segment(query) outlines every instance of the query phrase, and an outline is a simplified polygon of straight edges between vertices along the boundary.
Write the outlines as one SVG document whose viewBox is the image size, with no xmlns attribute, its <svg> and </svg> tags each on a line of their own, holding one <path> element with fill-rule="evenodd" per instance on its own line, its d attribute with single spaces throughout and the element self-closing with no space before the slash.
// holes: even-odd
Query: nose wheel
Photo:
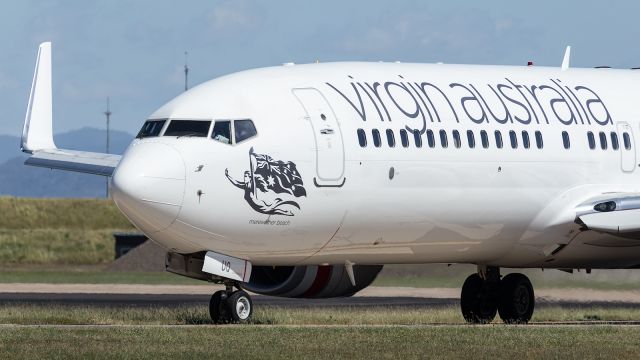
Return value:
<svg viewBox="0 0 640 360">
<path fill-rule="evenodd" d="M 500 280 L 499 269 L 491 266 L 483 272 L 483 276 L 476 274 L 470 275 L 463 284 L 461 295 L 461 308 L 463 316 L 468 323 L 481 324 L 492 322 L 497 312 L 503 321 L 508 324 L 524 324 L 530 322 L 535 306 L 535 297 L 531 282 L 525 275 L 517 273 L 508 274 Z"/>
<path fill-rule="evenodd" d="M 248 323 L 251 319 L 253 308 L 251 297 L 248 293 L 243 290 L 232 291 L 232 287 L 228 286 L 226 290 L 221 290 L 214 293 L 210 299 L 209 310 L 210 316 L 213 322 L 217 324 L 232 323 Z"/>
</svg>

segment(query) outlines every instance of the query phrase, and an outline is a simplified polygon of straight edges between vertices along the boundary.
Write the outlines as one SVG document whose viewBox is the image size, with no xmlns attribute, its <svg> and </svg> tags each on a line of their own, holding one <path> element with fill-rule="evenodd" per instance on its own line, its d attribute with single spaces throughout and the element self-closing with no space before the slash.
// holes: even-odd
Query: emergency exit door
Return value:
<svg viewBox="0 0 640 360">
<path fill-rule="evenodd" d="M 294 89 L 293 93 L 302 105 L 306 113 L 305 120 L 309 121 L 311 130 L 314 136 L 316 157 L 317 186 L 338 186 L 344 182 L 344 150 L 343 139 L 339 123 L 331 107 L 320 91 L 314 88 L 306 88 L 304 89 Z"/>
<path fill-rule="evenodd" d="M 619 149 L 621 153 L 621 169 L 625 172 L 634 172 L 636 165 L 636 147 L 633 130 L 629 123 L 621 122 L 617 124 L 617 131 L 619 138 L 621 142 Z"/>
</svg>

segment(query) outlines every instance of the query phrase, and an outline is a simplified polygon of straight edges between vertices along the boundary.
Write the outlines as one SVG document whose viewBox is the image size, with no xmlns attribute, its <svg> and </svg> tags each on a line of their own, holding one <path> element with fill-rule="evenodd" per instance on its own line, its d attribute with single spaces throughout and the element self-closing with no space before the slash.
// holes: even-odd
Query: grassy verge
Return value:
<svg viewBox="0 0 640 360">
<path fill-rule="evenodd" d="M 44 229 L 22 230 L 4 230 L 0 231 L 0 263 L 5 266 L 13 264 L 20 265 L 76 265 L 105 264 L 113 261 L 115 253 L 113 233 L 115 229 L 90 230 L 84 229 Z"/>
<path fill-rule="evenodd" d="M 0 197 L 0 262 L 3 266 L 18 265 L 77 265 L 104 264 L 114 260 L 114 242 L 112 233 L 116 231 L 134 231 L 133 226 L 120 213 L 111 201 L 102 199 L 37 199 L 6 197 Z"/>
<path fill-rule="evenodd" d="M 378 328 L 355 327 L 349 328 L 295 328 L 242 326 L 244 327 L 134 328 L 72 329 L 66 328 L 0 328 L 0 357 L 7 359 L 31 358 L 38 354 L 53 358 L 125 358 L 148 359 L 169 358 L 173 359 L 212 358 L 237 359 L 255 358 L 266 359 L 298 358 L 311 359 L 339 358 L 358 359 L 469 358 L 506 358 L 511 359 L 555 358 L 587 359 L 636 358 L 640 339 L 640 329 L 625 327 L 592 327 L 582 328 L 556 327 L 552 328 L 495 326 L 419 328 L 396 327 Z"/>
<path fill-rule="evenodd" d="M 50 199 L 30 198 L 0 197 L 0 229 L 123 229 L 133 229 L 133 227 L 110 200 L 102 199 Z"/>
<path fill-rule="evenodd" d="M 198 325 L 211 323 L 206 304 L 201 306 L 167 307 L 124 307 L 78 306 L 6 305 L 0 308 L 0 324 L 43 325 Z M 253 323 L 260 325 L 344 325 L 349 326 L 372 325 L 413 325 L 436 324 L 464 324 L 458 306 L 428 308 L 402 307 L 374 307 L 292 308 L 268 306 L 257 306 L 253 318 Z M 536 322 L 555 321 L 640 321 L 640 309 L 628 308 L 598 307 L 577 309 L 557 307 L 542 307 L 537 309 L 532 320 Z M 494 324 L 501 324 L 500 320 L 496 319 Z"/>
</svg>

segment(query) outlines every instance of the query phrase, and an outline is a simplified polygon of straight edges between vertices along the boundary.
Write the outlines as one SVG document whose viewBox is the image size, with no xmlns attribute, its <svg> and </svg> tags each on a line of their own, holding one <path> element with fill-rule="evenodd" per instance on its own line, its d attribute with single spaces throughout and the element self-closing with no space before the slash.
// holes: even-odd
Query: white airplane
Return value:
<svg viewBox="0 0 640 360">
<path fill-rule="evenodd" d="M 184 93 L 152 113 L 123 156 L 56 149 L 52 135 L 51 43 L 40 45 L 22 140 L 22 150 L 31 154 L 25 164 L 108 176 L 114 203 L 133 224 L 153 240 L 167 247 L 166 270 L 185 276 L 225 284 L 227 288 L 212 295 L 209 311 L 214 322 L 247 322 L 254 310 L 248 292 L 287 297 L 347 297 L 371 284 L 384 264 L 447 263 L 477 264 L 478 272 L 467 277 L 461 292 L 461 312 L 467 321 L 478 324 L 492 321 L 497 313 L 506 323 L 527 323 L 534 312 L 534 292 L 529 278 L 516 272 L 501 277 L 500 268 L 585 269 L 635 268 L 640 266 L 640 171 L 636 170 L 640 112 L 636 97 L 640 90 L 640 74 L 634 70 L 570 69 L 568 47 L 561 68 L 353 62 L 280 66 L 246 71 L 208 81 Z"/>
</svg>

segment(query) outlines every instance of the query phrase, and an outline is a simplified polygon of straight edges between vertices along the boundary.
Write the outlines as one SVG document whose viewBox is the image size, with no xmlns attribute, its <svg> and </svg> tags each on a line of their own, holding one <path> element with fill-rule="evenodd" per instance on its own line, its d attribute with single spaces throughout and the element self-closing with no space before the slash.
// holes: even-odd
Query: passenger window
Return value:
<svg viewBox="0 0 640 360">
<path fill-rule="evenodd" d="M 469 148 L 475 148 L 475 141 L 474 134 L 472 130 L 468 130 L 467 133 L 467 137 Z"/>
<path fill-rule="evenodd" d="M 387 140 L 388 142 L 388 146 L 392 148 L 395 147 L 395 139 L 393 131 L 394 130 L 388 129 L 386 131 Z"/>
<path fill-rule="evenodd" d="M 629 134 L 626 132 L 624 132 L 623 135 L 623 139 L 624 145 L 626 150 L 630 150 L 631 148 L 631 143 Z"/>
<path fill-rule="evenodd" d="M 513 130 L 509 132 L 511 147 L 514 149 L 518 148 L 517 147 L 517 137 L 515 131 L 513 131 Z"/>
<path fill-rule="evenodd" d="M 405 129 L 401 129 L 400 132 L 401 142 L 403 147 L 407 148 L 409 145 L 409 141 L 407 132 Z"/>
<path fill-rule="evenodd" d="M 454 145 L 456 148 L 460 148 L 461 146 L 461 138 L 459 133 L 457 130 L 453 130 L 453 133 L 452 133 L 454 141 Z"/>
<path fill-rule="evenodd" d="M 381 146 L 381 137 L 378 129 L 374 129 L 372 130 L 372 134 L 374 145 L 377 149 L 378 148 Z"/>
<path fill-rule="evenodd" d="M 619 149 L 619 145 L 617 133 L 613 132 L 610 133 L 612 146 L 613 150 L 617 150 Z"/>
<path fill-rule="evenodd" d="M 528 149 L 530 148 L 530 142 L 529 135 L 527 131 L 522 131 L 523 148 Z"/>
<path fill-rule="evenodd" d="M 415 144 L 417 148 L 421 148 L 422 146 L 422 139 L 420 131 L 416 129 L 417 130 L 413 130 L 414 140 Z"/>
<path fill-rule="evenodd" d="M 236 143 L 240 143 L 257 135 L 256 129 L 252 120 L 234 120 L 235 140 Z"/>
<path fill-rule="evenodd" d="M 447 134 L 445 130 L 440 130 L 439 134 L 440 134 L 441 147 L 446 148 L 448 147 L 448 139 Z"/>
<path fill-rule="evenodd" d="M 361 147 L 366 147 L 367 144 L 366 135 L 365 131 L 363 129 L 359 129 L 357 130 L 358 140 Z"/>
<path fill-rule="evenodd" d="M 434 148 L 435 146 L 435 138 L 432 130 L 427 130 L 427 135 L 428 145 L 430 148 Z"/>
<path fill-rule="evenodd" d="M 179 137 L 183 136 L 196 137 L 206 137 L 208 133 L 211 123 L 211 121 L 187 120 L 171 120 L 163 136 L 175 136 Z"/>
<path fill-rule="evenodd" d="M 503 147 L 502 136 L 500 131 L 496 130 L 494 134 L 495 135 L 496 147 L 500 149 Z"/>
<path fill-rule="evenodd" d="M 599 135 L 601 148 L 602 150 L 606 150 L 607 148 L 607 138 L 605 133 L 604 132 L 600 132 Z"/>
<path fill-rule="evenodd" d="M 487 149 L 489 146 L 488 134 L 487 133 L 485 130 L 481 130 L 480 134 L 481 136 L 481 140 L 483 148 Z"/>
<path fill-rule="evenodd" d="M 216 121 L 214 125 L 213 130 L 211 136 L 214 140 L 227 144 L 231 144 L 231 121 Z"/>
<path fill-rule="evenodd" d="M 593 150 L 594 149 L 596 148 L 596 144 L 594 135 L 590 130 L 587 134 L 589 148 Z"/>
<path fill-rule="evenodd" d="M 139 132 L 136 137 L 140 139 L 148 137 L 158 137 L 166 121 L 166 119 L 161 120 L 149 120 L 144 123 L 143 126 Z"/>
<path fill-rule="evenodd" d="M 570 139 L 568 133 L 565 131 L 563 131 L 562 134 L 563 144 L 565 149 L 569 149 L 570 147 Z"/>
<path fill-rule="evenodd" d="M 543 139 L 542 135 L 540 131 L 535 131 L 536 145 L 538 149 L 542 149 L 543 147 Z"/>
</svg>

